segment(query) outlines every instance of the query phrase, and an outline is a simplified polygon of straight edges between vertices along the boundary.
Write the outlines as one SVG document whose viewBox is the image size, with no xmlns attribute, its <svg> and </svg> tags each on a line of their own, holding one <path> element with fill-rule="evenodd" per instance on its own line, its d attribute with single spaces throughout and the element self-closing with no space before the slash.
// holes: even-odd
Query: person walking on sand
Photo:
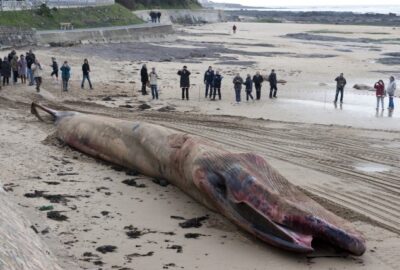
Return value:
<svg viewBox="0 0 400 270">
<path fill-rule="evenodd" d="M 20 55 L 20 60 L 18 62 L 18 73 L 22 84 L 26 84 L 27 72 L 27 62 L 24 55 Z"/>
<path fill-rule="evenodd" d="M 154 99 L 158 100 L 158 91 L 157 84 L 158 76 L 156 72 L 156 70 L 153 66 L 152 70 L 149 75 L 150 84 L 152 96 L 153 101 Z"/>
<path fill-rule="evenodd" d="M 33 86 L 34 84 L 34 80 L 33 73 L 31 67 L 32 65 L 35 61 L 36 57 L 32 50 L 28 50 L 30 51 L 26 54 L 27 65 L 28 73 L 29 86 Z"/>
<path fill-rule="evenodd" d="M 214 77 L 215 75 L 213 70 L 211 66 L 210 65 L 207 71 L 206 71 L 204 75 L 205 93 L 205 98 L 207 98 L 209 96 L 211 100 L 213 89 L 213 83 Z"/>
<path fill-rule="evenodd" d="M 277 83 L 277 77 L 276 73 L 274 69 L 273 68 L 268 78 L 268 80 L 270 84 L 270 92 L 269 97 L 270 99 L 275 98 L 277 98 L 277 90 L 278 92 Z"/>
<path fill-rule="evenodd" d="M 51 77 L 55 76 L 55 77 L 58 82 L 59 73 L 59 69 L 58 64 L 55 57 L 52 57 L 52 64 L 50 66 L 52 69 Z"/>
<path fill-rule="evenodd" d="M 42 83 L 42 67 L 38 59 L 35 59 L 35 61 L 32 65 L 31 67 L 32 69 L 34 79 L 36 83 L 36 91 L 39 92 L 40 92 L 40 88 Z"/>
<path fill-rule="evenodd" d="M 261 99 L 261 92 L 262 84 L 264 80 L 263 76 L 260 75 L 260 72 L 257 72 L 256 75 L 253 76 L 253 80 L 256 92 L 256 99 L 259 100 Z"/>
<path fill-rule="evenodd" d="M 2 78 L 2 63 L 3 61 L 1 57 L 0 58 L 0 91 L 2 88 L 1 80 Z"/>
<path fill-rule="evenodd" d="M 387 94 L 389 97 L 389 104 L 388 109 L 391 111 L 395 110 L 394 109 L 394 96 L 396 88 L 396 82 L 394 76 L 391 76 L 389 82 L 389 83 L 386 90 Z"/>
<path fill-rule="evenodd" d="M 19 75 L 18 72 L 18 56 L 14 54 L 12 57 L 10 64 L 11 66 L 12 72 L 13 84 L 15 85 L 17 83 Z"/>
<path fill-rule="evenodd" d="M 60 69 L 61 71 L 62 84 L 62 88 L 64 92 L 68 91 L 68 85 L 71 74 L 71 70 L 70 66 L 69 66 L 67 61 L 64 61 L 64 63 Z"/>
<path fill-rule="evenodd" d="M 186 99 L 189 100 L 189 96 L 190 80 L 190 75 L 191 75 L 190 71 L 187 70 L 187 66 L 184 66 L 182 70 L 179 70 L 177 74 L 180 76 L 180 86 L 182 90 L 182 100 Z"/>
<path fill-rule="evenodd" d="M 11 66 L 9 60 L 8 62 L 8 57 L 4 57 L 2 64 L 1 73 L 3 77 L 3 86 L 8 85 L 9 85 L 9 79 L 11 76 Z"/>
<path fill-rule="evenodd" d="M 344 75 L 342 72 L 335 80 L 337 84 L 336 89 L 336 93 L 334 103 L 337 103 L 339 94 L 340 92 L 340 103 L 344 103 L 343 102 L 344 89 L 347 83 L 346 78 L 345 80 Z"/>
<path fill-rule="evenodd" d="M 384 110 L 384 105 L 385 89 L 385 85 L 383 81 L 381 80 L 380 80 L 376 83 L 375 83 L 374 87 L 376 91 L 377 103 L 376 111 L 377 110 L 378 112 L 380 103 L 381 103 L 382 107 L 382 110 Z"/>
<path fill-rule="evenodd" d="M 237 28 L 237 26 L 235 25 L 233 25 L 232 30 L 233 30 L 233 34 L 236 34 Z"/>
<path fill-rule="evenodd" d="M 241 93 L 243 82 L 244 82 L 240 74 L 236 74 L 236 75 L 233 80 L 234 87 L 236 100 L 236 104 L 240 104 L 241 100 Z"/>
<path fill-rule="evenodd" d="M 245 87 L 246 95 L 246 101 L 250 101 L 249 100 L 250 97 L 254 102 L 254 98 L 252 94 L 253 86 L 253 81 L 250 74 L 248 74 L 244 83 Z"/>
<path fill-rule="evenodd" d="M 92 90 L 93 88 L 90 78 L 90 75 L 89 75 L 91 71 L 89 63 L 87 59 L 84 59 L 84 62 L 82 66 L 82 71 L 83 75 L 82 78 L 81 89 L 84 89 L 84 84 L 86 79 L 87 80 L 89 84 L 90 89 Z"/>
<path fill-rule="evenodd" d="M 215 99 L 218 91 L 219 100 L 221 100 L 221 87 L 223 76 L 220 75 L 219 71 L 216 71 L 215 75 L 213 79 L 213 96 L 212 100 L 216 100 Z"/>
<path fill-rule="evenodd" d="M 147 92 L 146 88 L 149 81 L 148 71 L 147 68 L 146 64 L 143 64 L 141 71 L 141 75 L 142 89 L 142 95 L 147 95 Z"/>
</svg>

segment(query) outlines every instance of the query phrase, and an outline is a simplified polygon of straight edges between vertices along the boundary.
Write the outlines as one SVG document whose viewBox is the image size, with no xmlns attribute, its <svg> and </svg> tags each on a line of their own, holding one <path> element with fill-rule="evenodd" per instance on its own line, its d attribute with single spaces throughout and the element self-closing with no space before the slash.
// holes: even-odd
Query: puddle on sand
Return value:
<svg viewBox="0 0 400 270">
<path fill-rule="evenodd" d="M 391 167 L 385 165 L 373 163 L 360 163 L 353 167 L 357 170 L 365 172 L 372 173 L 390 171 L 391 169 Z"/>
</svg>

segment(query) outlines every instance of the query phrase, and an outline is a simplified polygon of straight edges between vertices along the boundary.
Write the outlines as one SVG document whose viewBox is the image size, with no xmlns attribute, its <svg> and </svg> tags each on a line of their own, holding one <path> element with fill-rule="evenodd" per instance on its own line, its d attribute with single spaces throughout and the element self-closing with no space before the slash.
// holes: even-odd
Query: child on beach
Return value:
<svg viewBox="0 0 400 270">
<path fill-rule="evenodd" d="M 57 81 L 58 81 L 58 64 L 55 57 L 52 57 L 52 64 L 50 65 L 52 68 L 52 70 L 51 77 L 55 76 Z"/>
<path fill-rule="evenodd" d="M 394 76 L 391 76 L 390 79 L 388 86 L 386 91 L 389 97 L 389 105 L 388 109 L 392 111 L 393 109 L 394 111 L 394 96 L 396 88 L 396 84 Z"/>
<path fill-rule="evenodd" d="M 71 69 L 66 60 L 63 65 L 60 69 L 62 73 L 61 72 L 62 79 L 63 85 L 62 83 L 63 89 L 64 92 L 68 91 L 68 84 L 70 77 L 71 73 Z"/>
<path fill-rule="evenodd" d="M 27 62 L 24 55 L 20 55 L 20 60 L 18 62 L 18 73 L 22 84 L 26 84 L 27 72 Z"/>
</svg>

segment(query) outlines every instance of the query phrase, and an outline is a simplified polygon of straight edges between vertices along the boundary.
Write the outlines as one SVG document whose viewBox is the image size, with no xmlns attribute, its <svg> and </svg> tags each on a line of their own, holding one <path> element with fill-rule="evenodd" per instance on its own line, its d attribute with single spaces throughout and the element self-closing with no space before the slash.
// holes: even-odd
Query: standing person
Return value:
<svg viewBox="0 0 400 270">
<path fill-rule="evenodd" d="M 50 66 L 52 69 L 51 77 L 55 76 L 57 81 L 58 81 L 59 73 L 59 69 L 58 64 L 55 57 L 52 57 L 52 64 Z"/>
<path fill-rule="evenodd" d="M 388 86 L 386 91 L 389 97 L 389 107 L 387 108 L 391 111 L 394 110 L 394 96 L 396 88 L 396 84 L 394 76 L 391 76 L 389 82 Z"/>
<path fill-rule="evenodd" d="M 146 64 L 143 64 L 141 71 L 141 75 L 142 89 L 142 95 L 147 95 L 146 87 L 149 81 L 149 78 Z"/>
<path fill-rule="evenodd" d="M 234 34 L 236 34 L 237 28 L 236 24 L 235 26 L 234 24 L 232 28 Z"/>
<path fill-rule="evenodd" d="M 16 84 L 18 80 L 19 75 L 18 72 L 18 56 L 14 54 L 12 57 L 10 64 L 11 65 L 13 81 L 13 84 Z"/>
<path fill-rule="evenodd" d="M 2 88 L 1 80 L 2 78 L 2 63 L 3 61 L 1 57 L 0 58 L 0 91 Z"/>
<path fill-rule="evenodd" d="M 256 99 L 259 100 L 261 99 L 261 92 L 262 84 L 264 80 L 263 76 L 260 75 L 260 72 L 257 72 L 256 75 L 253 76 L 253 80 L 256 92 Z"/>
<path fill-rule="evenodd" d="M 184 100 L 186 95 L 186 99 L 189 100 L 189 96 L 190 80 L 190 75 L 191 75 L 190 71 L 187 70 L 187 66 L 184 66 L 182 70 L 179 70 L 177 74 L 180 76 L 180 86 L 182 90 L 182 100 Z"/>
<path fill-rule="evenodd" d="M 159 10 L 159 12 L 157 12 L 157 15 L 158 23 L 161 23 L 161 18 L 162 14 Z"/>
<path fill-rule="evenodd" d="M 18 62 L 18 73 L 20 77 L 21 81 L 22 84 L 26 84 L 27 70 L 27 62 L 24 55 L 20 55 L 20 60 Z"/>
<path fill-rule="evenodd" d="M 339 92 L 341 96 L 340 99 L 340 103 L 343 103 L 343 98 L 345 85 L 347 84 L 346 78 L 345 80 L 344 75 L 342 72 L 335 80 L 337 84 L 336 89 L 336 93 L 334 103 L 337 103 Z"/>
<path fill-rule="evenodd" d="M 238 74 L 234 77 L 233 81 L 235 93 L 236 99 L 236 104 L 240 104 L 241 100 L 241 91 L 243 83 L 243 80 L 240 76 L 240 74 Z"/>
<path fill-rule="evenodd" d="M 68 91 L 68 84 L 71 74 L 71 70 L 70 66 L 69 66 L 67 61 L 64 61 L 64 63 L 61 68 L 60 67 L 62 80 L 63 91 Z"/>
<path fill-rule="evenodd" d="M 12 60 L 16 54 L 16 52 L 17 51 L 13 50 L 8 54 L 8 61 L 11 63 Z"/>
<path fill-rule="evenodd" d="M 253 81 L 250 74 L 248 74 L 246 79 L 244 83 L 244 84 L 246 87 L 246 100 L 249 101 L 249 96 L 254 102 L 254 97 L 252 95 L 253 85 Z"/>
<path fill-rule="evenodd" d="M 36 83 L 36 91 L 39 92 L 40 92 L 40 87 L 42 83 L 42 67 L 38 59 L 35 59 L 35 61 L 32 65 L 31 67 L 33 74 L 34 79 Z"/>
<path fill-rule="evenodd" d="M 269 98 L 277 98 L 277 90 L 278 92 L 277 83 L 277 76 L 274 69 L 273 68 L 268 78 L 268 80 L 270 84 L 270 91 Z"/>
<path fill-rule="evenodd" d="M 209 66 L 208 70 L 205 72 L 204 77 L 204 84 L 206 85 L 205 92 L 205 98 L 207 98 L 209 92 L 209 97 L 211 98 L 212 96 L 213 88 L 214 72 L 211 66 Z"/>
<path fill-rule="evenodd" d="M 9 60 L 8 62 L 8 57 L 4 57 L 2 64 L 2 68 L 1 72 L 3 77 L 3 86 L 8 85 L 9 85 L 9 79 L 11 76 L 11 66 Z"/>
<path fill-rule="evenodd" d="M 221 100 L 221 87 L 223 76 L 220 75 L 219 71 L 216 71 L 213 81 L 213 96 L 212 100 L 216 100 L 215 99 L 218 91 L 219 100 Z"/>
<path fill-rule="evenodd" d="M 88 82 L 91 90 L 92 88 L 93 90 L 92 84 L 91 82 L 89 73 L 91 72 L 89 63 L 87 59 L 84 59 L 84 64 L 82 66 L 82 70 L 83 76 L 81 85 L 81 89 L 84 89 L 84 84 L 85 80 L 88 80 Z"/>
<path fill-rule="evenodd" d="M 379 110 L 379 105 L 381 102 L 382 108 L 383 111 L 384 109 L 384 105 L 385 89 L 385 85 L 383 81 L 381 80 L 380 80 L 376 83 L 375 83 L 374 87 L 376 91 L 377 103 L 376 111 L 377 110 Z"/>
<path fill-rule="evenodd" d="M 33 73 L 31 67 L 33 63 L 34 63 L 36 58 L 35 55 L 32 50 L 29 50 L 26 55 L 28 74 L 29 84 L 30 86 L 34 85 L 34 80 Z"/>
<path fill-rule="evenodd" d="M 153 101 L 154 99 L 158 100 L 158 95 L 157 82 L 158 76 L 156 72 L 156 70 L 153 66 L 152 70 L 149 75 L 150 84 L 152 96 Z"/>
</svg>

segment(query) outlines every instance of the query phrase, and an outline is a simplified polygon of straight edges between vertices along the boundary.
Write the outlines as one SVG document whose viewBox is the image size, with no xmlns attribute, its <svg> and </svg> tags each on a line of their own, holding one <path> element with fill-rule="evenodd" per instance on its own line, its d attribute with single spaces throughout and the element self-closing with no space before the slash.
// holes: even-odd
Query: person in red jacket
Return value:
<svg viewBox="0 0 400 270">
<path fill-rule="evenodd" d="M 385 89 L 385 85 L 383 81 L 381 80 L 380 80 L 376 83 L 375 83 L 374 87 L 376 91 L 377 103 L 376 111 L 377 110 L 379 110 L 379 105 L 381 102 L 382 108 L 383 111 L 384 109 L 384 105 Z"/>
</svg>

